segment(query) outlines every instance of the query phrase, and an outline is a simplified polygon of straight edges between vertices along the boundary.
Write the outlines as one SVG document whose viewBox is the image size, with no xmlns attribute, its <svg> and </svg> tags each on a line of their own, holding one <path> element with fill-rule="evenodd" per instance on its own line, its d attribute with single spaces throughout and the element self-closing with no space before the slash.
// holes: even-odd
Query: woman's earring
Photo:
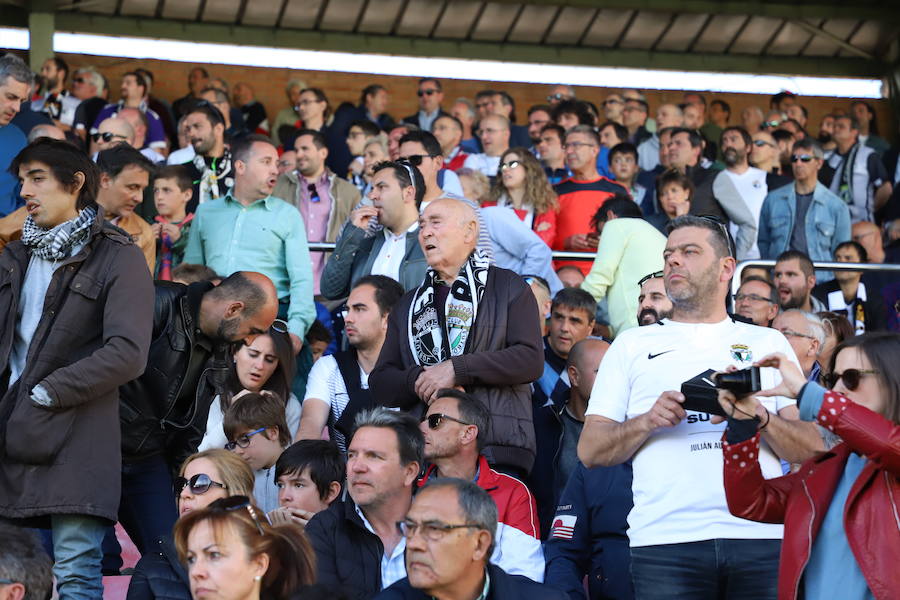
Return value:
<svg viewBox="0 0 900 600">
<path fill-rule="evenodd" d="M 254 581 L 258 581 L 257 582 L 261 581 L 262 576 L 260 575 L 258 575 L 254 577 Z"/>
</svg>

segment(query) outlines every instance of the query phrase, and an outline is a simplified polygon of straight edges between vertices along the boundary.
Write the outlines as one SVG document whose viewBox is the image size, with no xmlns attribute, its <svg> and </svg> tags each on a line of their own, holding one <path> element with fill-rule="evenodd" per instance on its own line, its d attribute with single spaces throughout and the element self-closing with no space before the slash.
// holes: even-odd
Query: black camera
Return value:
<svg viewBox="0 0 900 600">
<path fill-rule="evenodd" d="M 745 396 L 757 392 L 761 389 L 760 376 L 760 367 L 753 366 L 748 368 L 732 372 L 725 372 L 717 374 L 714 380 L 716 388 L 730 391 L 737 397 Z"/>
</svg>

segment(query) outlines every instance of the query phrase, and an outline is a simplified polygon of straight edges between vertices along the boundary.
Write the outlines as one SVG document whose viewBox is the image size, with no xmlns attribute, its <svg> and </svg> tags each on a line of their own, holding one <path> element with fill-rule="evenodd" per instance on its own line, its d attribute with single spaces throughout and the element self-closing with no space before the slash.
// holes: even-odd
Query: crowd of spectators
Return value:
<svg viewBox="0 0 900 600">
<path fill-rule="evenodd" d="M 900 273 L 883 270 L 827 270 L 819 262 L 895 264 L 900 256 L 900 165 L 897 148 L 878 136 L 874 107 L 861 100 L 825 116 L 814 134 L 801 98 L 785 91 L 733 118 L 727 101 L 687 91 L 681 103 L 652 107 L 638 89 L 611 93 L 598 106 L 561 84 L 517 121 L 515 99 L 503 90 L 484 89 L 471 98 L 445 99 L 441 81 L 427 76 L 417 83 L 418 112 L 395 121 L 388 112 L 390 90 L 376 83 L 361 90 L 358 104 L 331 105 L 326 91 L 292 80 L 285 89 L 288 105 L 271 119 L 248 83 L 229 83 L 198 66 L 190 71 L 187 94 L 172 103 L 153 95 L 153 73 L 139 68 L 122 75 L 117 101 L 100 71 L 49 58 L 37 77 L 17 56 L 0 56 L 0 301 L 2 312 L 0 443 L 0 598 L 47 598 L 53 583 L 61 599 L 103 598 L 103 576 L 130 576 L 127 599 L 408 599 L 894 598 L 900 591 L 900 522 L 897 517 L 900 410 Z M 138 564 L 123 564 L 125 542 L 138 548 Z M 774 260 L 772 269 L 739 262 Z"/>
</svg>

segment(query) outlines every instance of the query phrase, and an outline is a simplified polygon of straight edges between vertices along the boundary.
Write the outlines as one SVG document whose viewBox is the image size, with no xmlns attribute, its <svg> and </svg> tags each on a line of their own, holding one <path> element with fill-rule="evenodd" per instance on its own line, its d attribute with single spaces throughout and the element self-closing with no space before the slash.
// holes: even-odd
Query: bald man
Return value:
<svg viewBox="0 0 900 600">
<path fill-rule="evenodd" d="M 505 472 L 524 476 L 531 468 L 536 453 L 530 406 L 531 398 L 530 383 L 540 377 L 544 368 L 538 309 L 534 295 L 522 278 L 511 271 L 491 265 L 476 247 L 479 229 L 474 210 L 461 199 L 440 198 L 430 203 L 419 218 L 419 241 L 429 267 L 422 284 L 405 295 L 391 313 L 384 348 L 368 380 L 373 395 L 385 404 L 420 413 L 433 401 L 438 390 L 445 388 L 461 388 L 479 399 L 491 413 L 492 421 L 484 452 L 490 462 Z"/>
<path fill-rule="evenodd" d="M 108 118 L 101 122 L 97 129 L 96 133 L 90 134 L 90 154 L 95 157 L 97 153 L 118 144 L 123 143 L 134 146 L 135 133 L 134 130 L 127 120 L 119 116 Z"/>
<path fill-rule="evenodd" d="M 220 385 L 226 380 L 231 359 L 229 349 L 235 343 L 248 342 L 257 335 L 268 332 L 277 314 L 278 300 L 274 285 L 266 276 L 255 272 L 237 271 L 215 286 L 209 282 L 199 282 L 186 286 L 157 281 L 153 331 L 158 333 L 151 343 L 147 363 L 142 375 L 119 389 L 123 472 L 119 519 L 142 554 L 155 547 L 157 538 L 169 534 L 177 516 L 170 474 L 176 471 L 187 456 L 195 452 L 205 432 L 210 401 L 224 391 Z M 172 344 L 173 339 L 181 340 L 180 344 Z"/>
<path fill-rule="evenodd" d="M 478 134 L 484 152 L 469 155 L 464 162 L 464 167 L 474 169 L 493 179 L 497 174 L 501 155 L 509 148 L 509 143 L 511 132 L 510 121 L 502 115 L 492 114 L 485 117 L 480 121 Z"/>
</svg>

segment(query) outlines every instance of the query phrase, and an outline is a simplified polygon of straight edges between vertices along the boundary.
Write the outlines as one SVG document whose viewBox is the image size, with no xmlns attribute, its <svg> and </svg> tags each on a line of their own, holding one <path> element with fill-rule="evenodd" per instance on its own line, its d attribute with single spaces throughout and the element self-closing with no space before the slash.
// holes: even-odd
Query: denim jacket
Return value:
<svg viewBox="0 0 900 600">
<path fill-rule="evenodd" d="M 831 261 L 837 245 L 851 239 L 849 209 L 846 204 L 820 183 L 817 183 L 806 217 L 807 253 L 813 261 Z M 790 184 L 770 192 L 765 199 L 761 210 L 758 234 L 758 245 L 762 259 L 775 259 L 783 252 L 789 249 L 791 236 L 795 224 L 796 212 L 796 193 L 794 184 Z"/>
</svg>

